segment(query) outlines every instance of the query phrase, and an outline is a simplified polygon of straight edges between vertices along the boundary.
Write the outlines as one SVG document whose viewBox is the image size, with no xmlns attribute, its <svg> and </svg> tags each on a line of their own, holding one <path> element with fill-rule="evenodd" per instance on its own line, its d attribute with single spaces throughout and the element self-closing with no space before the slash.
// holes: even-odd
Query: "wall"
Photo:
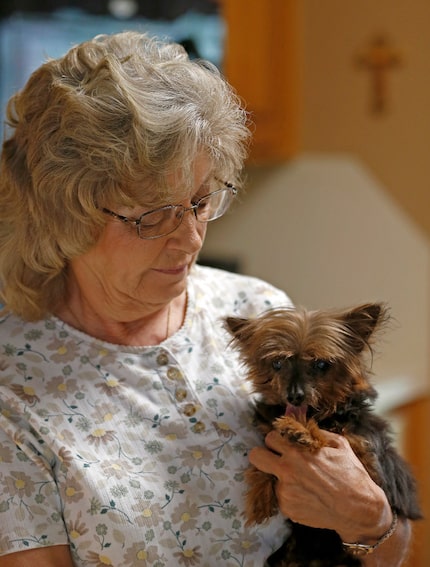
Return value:
<svg viewBox="0 0 430 567">
<path fill-rule="evenodd" d="M 425 0 L 361 0 L 352 2 L 343 0 L 298 0 L 302 11 L 303 104 L 302 131 L 302 148 L 306 151 L 350 152 L 361 157 L 383 183 L 384 187 L 411 217 L 430 235 L 430 164 L 428 144 L 430 137 L 429 103 L 430 97 L 430 43 L 429 39 L 430 17 L 430 2 Z M 372 79 L 370 71 L 356 63 L 358 58 L 368 50 L 373 39 L 380 34 L 384 35 L 399 63 L 385 72 L 386 105 L 381 113 L 371 111 Z"/>
<path fill-rule="evenodd" d="M 427 390 L 429 373 L 427 347 L 430 341 L 429 316 L 430 250 L 428 240 L 392 200 L 362 162 L 347 154 L 308 154 L 276 167 L 252 169 L 248 172 L 247 191 L 230 214 L 210 225 L 203 255 L 239 259 L 242 271 L 268 280 L 287 291 L 295 303 L 314 308 L 349 305 L 357 302 L 375 300 L 388 302 L 395 321 L 384 337 L 374 367 L 382 396 L 381 403 L 391 407 Z"/>
<path fill-rule="evenodd" d="M 249 171 L 248 193 L 233 215 L 210 226 L 205 253 L 242 260 L 242 271 L 262 276 L 287 289 L 295 301 L 314 307 L 345 304 L 368 299 L 383 299 L 390 303 L 396 323 L 386 335 L 374 368 L 381 397 L 379 407 L 395 419 L 399 444 L 416 472 L 426 520 L 414 526 L 414 546 L 406 567 L 427 567 L 430 563 L 429 519 L 430 511 L 429 454 L 426 432 L 430 426 L 430 380 L 428 355 L 430 284 L 429 264 L 430 226 L 430 160 L 428 156 L 430 83 L 428 30 L 430 23 L 430 3 L 426 0 L 363 0 L 352 2 L 341 0 L 295 0 L 300 13 L 298 25 L 301 48 L 297 54 L 301 68 L 297 82 L 301 90 L 300 141 L 301 154 L 294 162 Z M 357 60 L 379 34 L 384 35 L 398 58 L 398 64 L 386 73 L 386 105 L 382 112 L 376 113 L 371 110 L 372 76 Z M 262 18 L 259 37 L 274 37 Z M 291 135 L 291 125 L 284 128 L 278 120 L 278 128 L 286 136 Z M 274 49 L 269 63 L 278 62 L 279 49 Z M 286 70 L 281 61 L 277 66 L 276 79 Z M 270 107 L 278 117 L 281 100 Z M 246 29 L 248 13 L 244 11 L 242 27 Z M 266 0 L 273 10 L 279 4 L 273 0 Z"/>
</svg>

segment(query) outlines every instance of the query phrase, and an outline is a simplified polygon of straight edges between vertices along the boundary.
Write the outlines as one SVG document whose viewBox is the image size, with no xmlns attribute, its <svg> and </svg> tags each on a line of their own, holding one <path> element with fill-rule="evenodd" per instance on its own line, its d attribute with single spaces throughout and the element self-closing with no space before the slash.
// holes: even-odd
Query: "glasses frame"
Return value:
<svg viewBox="0 0 430 567">
<path fill-rule="evenodd" d="M 192 211 L 197 221 L 204 224 L 217 219 L 224 215 L 228 207 L 220 214 L 208 220 L 200 220 L 197 215 L 197 212 L 201 202 L 209 197 L 226 191 L 230 192 L 232 200 L 237 195 L 238 191 L 236 187 L 231 183 L 223 180 L 224 187 L 202 197 L 195 203 L 189 207 L 186 207 L 180 204 L 174 205 L 167 205 L 145 212 L 136 219 L 121 215 L 104 207 L 101 209 L 103 213 L 107 214 L 120 221 L 126 224 L 130 224 L 135 226 L 138 238 L 145 240 L 152 240 L 166 236 L 172 233 L 179 228 L 186 212 Z M 177 217 L 179 220 L 178 224 L 171 230 L 160 235 L 148 236 L 142 236 L 140 232 L 140 227 L 142 223 L 142 218 L 155 212 L 174 209 L 178 211 Z"/>
</svg>

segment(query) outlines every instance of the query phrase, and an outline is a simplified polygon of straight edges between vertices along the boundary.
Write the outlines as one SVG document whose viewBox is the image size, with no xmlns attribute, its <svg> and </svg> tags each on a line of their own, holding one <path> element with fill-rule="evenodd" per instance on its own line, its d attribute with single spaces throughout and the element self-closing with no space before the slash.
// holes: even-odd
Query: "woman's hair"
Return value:
<svg viewBox="0 0 430 567">
<path fill-rule="evenodd" d="M 155 207 L 183 197 L 192 189 L 192 168 L 197 155 L 203 152 L 210 160 L 214 178 L 237 183 L 246 155 L 249 133 L 246 114 L 237 97 L 214 65 L 204 61 L 191 61 L 181 45 L 161 41 L 136 32 L 102 35 L 74 47 L 63 57 L 47 61 L 32 74 L 24 88 L 10 99 L 7 109 L 8 137 L 3 145 L 0 175 L 0 298 L 8 310 L 28 320 L 36 320 L 52 312 L 64 297 L 68 260 L 85 252 L 95 243 L 107 219 L 99 209 L 104 206 Z M 182 197 L 170 190 L 167 181 L 173 176 L 184 192 Z"/>
</svg>

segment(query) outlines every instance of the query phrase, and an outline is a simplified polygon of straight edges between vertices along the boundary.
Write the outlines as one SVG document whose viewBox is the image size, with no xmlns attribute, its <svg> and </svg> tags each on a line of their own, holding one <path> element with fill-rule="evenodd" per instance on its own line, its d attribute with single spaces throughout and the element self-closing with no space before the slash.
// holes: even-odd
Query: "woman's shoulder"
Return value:
<svg viewBox="0 0 430 567">
<path fill-rule="evenodd" d="M 291 306 L 292 302 L 284 291 L 257 277 L 205 266 L 195 265 L 191 276 L 196 292 L 196 299 L 205 302 L 207 309 L 214 305 L 219 313 L 220 309 L 228 314 L 234 314 L 246 317 L 251 317 L 274 307 Z"/>
</svg>

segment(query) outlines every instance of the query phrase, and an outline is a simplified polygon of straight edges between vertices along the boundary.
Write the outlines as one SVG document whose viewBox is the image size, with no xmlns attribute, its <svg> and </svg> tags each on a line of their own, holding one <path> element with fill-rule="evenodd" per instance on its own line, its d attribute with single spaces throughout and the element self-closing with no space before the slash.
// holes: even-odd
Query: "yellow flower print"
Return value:
<svg viewBox="0 0 430 567">
<path fill-rule="evenodd" d="M 146 546 L 146 544 L 142 542 L 143 543 L 136 543 L 132 546 L 126 550 L 124 557 L 124 565 L 131 565 L 134 567 L 146 567 L 152 565 L 157 561 L 161 559 L 158 553 L 158 547 L 153 545 L 151 546 Z"/>
<path fill-rule="evenodd" d="M 97 423 L 105 423 L 113 420 L 117 410 L 116 406 L 112 403 L 100 403 L 95 406 L 95 410 L 91 413 L 90 417 Z"/>
<path fill-rule="evenodd" d="M 202 446 L 190 446 L 189 450 L 185 450 L 181 451 L 180 456 L 184 465 L 192 468 L 196 467 L 201 469 L 205 464 L 206 466 L 210 463 L 212 456 L 211 452 Z"/>
<path fill-rule="evenodd" d="M 95 387 L 101 390 L 103 394 L 110 396 L 118 395 L 121 391 L 122 387 L 122 383 L 124 382 L 124 379 L 118 379 L 110 375 L 104 382 L 96 384 Z"/>
<path fill-rule="evenodd" d="M 240 554 L 253 554 L 259 549 L 260 545 L 255 539 L 255 536 L 246 529 L 242 536 L 242 537 L 233 538 L 232 543 L 232 549 L 235 553 Z"/>
<path fill-rule="evenodd" d="M 150 527 L 159 525 L 162 516 L 160 504 L 154 503 L 145 500 L 141 500 L 133 506 L 131 510 L 139 512 L 139 514 L 136 518 L 136 524 L 140 526 Z"/>
<path fill-rule="evenodd" d="M 223 437 L 228 438 L 232 437 L 237 434 L 230 428 L 230 427 L 227 423 L 223 422 L 214 422 L 214 425 L 219 435 Z"/>
<path fill-rule="evenodd" d="M 201 564 L 202 555 L 199 550 L 201 546 L 197 546 L 193 548 L 185 548 L 181 551 L 173 554 L 178 560 L 178 565 L 192 566 Z"/>
<path fill-rule="evenodd" d="M 62 363 L 66 362 L 70 362 L 75 359 L 78 346 L 73 340 L 66 341 L 58 338 L 54 338 L 47 346 L 47 350 L 56 351 L 50 357 L 53 361 Z"/>
<path fill-rule="evenodd" d="M 93 360 L 97 360 L 101 366 L 105 366 L 110 363 L 116 363 L 116 357 L 115 353 L 108 350 L 104 347 L 97 344 L 89 348 L 88 355 L 89 359 Z"/>
<path fill-rule="evenodd" d="M 200 512 L 196 504 L 192 503 L 187 499 L 185 503 L 181 503 L 174 509 L 171 517 L 173 522 L 178 523 L 182 523 L 180 527 L 181 531 L 191 530 L 195 528 L 197 524 L 197 519 L 199 516 Z"/>
<path fill-rule="evenodd" d="M 113 564 L 110 558 L 106 555 L 102 554 L 98 554 L 94 552 L 88 552 L 87 555 L 87 560 L 90 565 L 94 565 L 96 567 L 101 567 L 112 566 Z"/>
<path fill-rule="evenodd" d="M 31 405 L 33 405 L 37 402 L 40 402 L 40 398 L 36 395 L 35 391 L 32 386 L 26 385 L 25 386 L 12 384 L 11 387 L 12 391 L 22 400 Z"/>
<path fill-rule="evenodd" d="M 175 441 L 186 438 L 188 434 L 188 429 L 185 424 L 172 421 L 168 420 L 168 421 L 160 424 L 159 430 L 160 436 L 169 441 Z"/>
<path fill-rule="evenodd" d="M 129 474 L 132 469 L 129 463 L 123 460 L 113 460 L 111 461 L 107 461 L 102 463 L 101 467 L 104 473 L 108 478 L 113 477 L 119 479 L 124 479 Z"/>
<path fill-rule="evenodd" d="M 50 394 L 52 394 L 54 398 L 58 398 L 63 399 L 69 394 L 75 394 L 78 390 L 77 380 L 64 377 L 65 376 L 58 376 L 53 378 L 47 383 L 46 387 L 46 391 Z"/>
<path fill-rule="evenodd" d="M 62 486 L 62 490 L 65 500 L 69 502 L 77 502 L 81 500 L 83 496 L 83 492 L 82 485 L 73 477 L 69 477 L 66 481 Z"/>
<path fill-rule="evenodd" d="M 76 520 L 67 522 L 67 531 L 72 541 L 77 539 L 89 531 L 83 522 L 81 522 L 82 513 L 80 511 L 77 516 Z"/>
<path fill-rule="evenodd" d="M 12 495 L 18 495 L 21 499 L 25 496 L 30 497 L 35 489 L 34 483 L 29 476 L 22 472 L 17 472 L 13 471 L 10 475 L 5 478 L 6 482 L 8 486 L 9 493 Z"/>
<path fill-rule="evenodd" d="M 97 447 L 102 444 L 106 444 L 110 441 L 115 440 L 115 432 L 112 430 L 106 430 L 103 428 L 97 428 L 92 431 L 87 437 L 88 443 Z"/>
<path fill-rule="evenodd" d="M 62 446 L 59 451 L 58 454 L 58 459 L 61 464 L 61 467 L 66 469 L 70 466 L 73 461 L 73 455 L 69 449 L 68 449 L 64 446 Z"/>
</svg>

